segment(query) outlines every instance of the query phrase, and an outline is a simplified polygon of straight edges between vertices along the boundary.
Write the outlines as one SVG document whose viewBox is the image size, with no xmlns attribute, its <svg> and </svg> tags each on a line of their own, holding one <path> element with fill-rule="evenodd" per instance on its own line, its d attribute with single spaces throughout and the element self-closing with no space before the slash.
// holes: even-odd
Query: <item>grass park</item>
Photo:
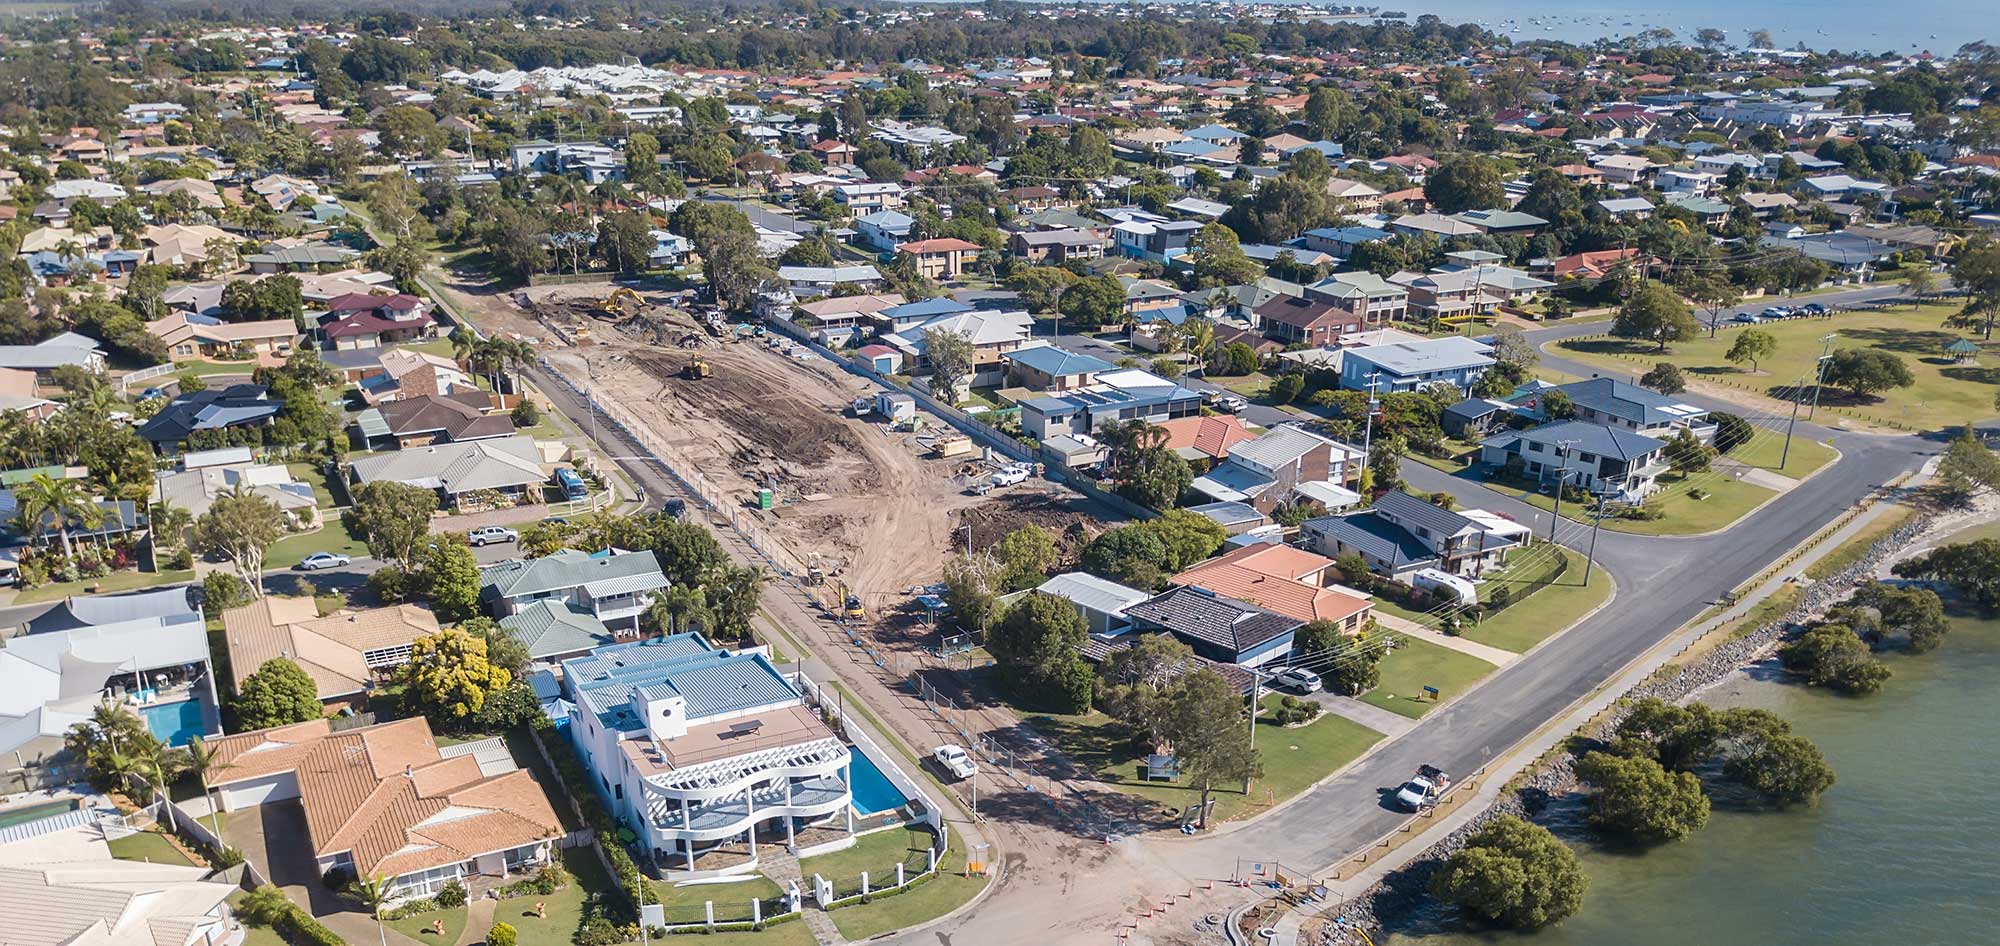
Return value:
<svg viewBox="0 0 2000 946">
<path fill-rule="evenodd" d="M 1217 786 L 1212 792 L 1212 822 L 1227 821 L 1257 813 L 1290 798 L 1354 760 L 1383 737 L 1381 733 L 1327 712 L 1303 726 L 1283 727 L 1267 715 L 1282 697 L 1274 692 L 1262 699 L 1256 733 L 1265 775 L 1254 782 L 1248 795 L 1237 785 Z M 1031 720 L 1039 732 L 1057 742 L 1068 756 L 1110 788 L 1151 801 L 1164 809 L 1179 810 L 1200 802 L 1200 787 L 1183 777 L 1172 781 L 1149 781 L 1142 775 L 1142 757 L 1117 724 L 1102 712 L 1066 716 L 1037 716 Z"/>
<path fill-rule="evenodd" d="M 1356 697 L 1361 701 L 1407 717 L 1419 718 L 1459 695 L 1496 667 L 1492 664 L 1473 656 L 1421 639 L 1401 637 L 1394 648 L 1381 659 L 1378 686 Z M 1437 688 L 1440 696 L 1434 702 L 1423 692 L 1426 686 Z"/>
<path fill-rule="evenodd" d="M 1834 349 L 1867 348 L 1888 352 L 1901 358 L 1914 376 L 1914 385 L 1862 398 L 1833 387 L 1823 389 L 1819 410 L 1824 415 L 1895 429 L 1938 429 L 1994 415 L 1995 394 L 2000 391 L 2000 342 L 1987 342 L 1966 331 L 1943 327 L 1944 320 L 1961 306 L 1951 303 L 1840 313 L 1826 319 L 1799 319 L 1754 325 L 1777 339 L 1776 353 L 1760 362 L 1755 372 L 1724 357 L 1743 326 L 1674 344 L 1660 354 L 1652 344 L 1608 337 L 1578 338 L 1559 343 L 1563 354 L 1624 374 L 1639 375 L 1663 360 L 1679 366 L 1696 384 L 1705 383 L 1756 395 L 1781 397 L 1803 378 L 1809 383 L 1815 362 L 1823 350 L 1822 336 L 1837 332 Z M 1962 362 L 1944 353 L 1945 345 L 1966 338 L 1980 345 L 1980 354 Z"/>
</svg>

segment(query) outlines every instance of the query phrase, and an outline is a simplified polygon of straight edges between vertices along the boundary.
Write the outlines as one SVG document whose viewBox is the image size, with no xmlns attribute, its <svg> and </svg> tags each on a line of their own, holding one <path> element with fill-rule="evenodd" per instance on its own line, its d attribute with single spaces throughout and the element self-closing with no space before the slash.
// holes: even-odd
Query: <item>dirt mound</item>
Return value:
<svg viewBox="0 0 2000 946">
<path fill-rule="evenodd" d="M 861 452 L 859 440 L 834 412 L 777 388 L 767 375 L 728 370 L 732 366 L 717 366 L 712 377 L 695 381 L 681 376 L 681 370 L 696 356 L 650 351 L 634 352 L 631 359 L 662 385 L 660 398 L 677 397 L 725 421 L 743 440 L 734 457 L 752 467 L 771 459 L 786 464 L 813 466 L 826 463 L 839 454 L 851 455 Z"/>
<path fill-rule="evenodd" d="M 1036 524 L 1056 532 L 1065 558 L 1074 558 L 1085 544 L 1111 526 L 1100 514 L 1100 509 L 1081 497 L 1053 493 L 1012 491 L 991 497 L 988 503 L 957 510 L 956 535 L 962 543 L 967 526 L 971 528 L 971 545 L 976 552 L 997 545 L 1008 534 L 1028 524 Z"/>
</svg>

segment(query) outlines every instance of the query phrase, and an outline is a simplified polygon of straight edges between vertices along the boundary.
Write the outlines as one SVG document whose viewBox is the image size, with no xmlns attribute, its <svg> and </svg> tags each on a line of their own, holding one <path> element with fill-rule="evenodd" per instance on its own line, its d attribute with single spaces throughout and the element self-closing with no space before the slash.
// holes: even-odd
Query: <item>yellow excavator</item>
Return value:
<svg viewBox="0 0 2000 946">
<path fill-rule="evenodd" d="M 841 622 L 864 620 L 865 610 L 859 596 L 851 591 L 844 581 L 836 579 L 832 582 L 831 591 L 835 605 L 833 609 Z"/>
<path fill-rule="evenodd" d="M 601 317 L 615 319 L 638 313 L 644 309 L 646 303 L 635 291 L 628 287 L 620 286 L 613 289 L 597 306 Z"/>
<path fill-rule="evenodd" d="M 710 364 L 700 357 L 695 357 L 684 366 L 681 373 L 684 379 L 693 380 L 705 379 L 711 377 L 712 371 Z"/>
</svg>

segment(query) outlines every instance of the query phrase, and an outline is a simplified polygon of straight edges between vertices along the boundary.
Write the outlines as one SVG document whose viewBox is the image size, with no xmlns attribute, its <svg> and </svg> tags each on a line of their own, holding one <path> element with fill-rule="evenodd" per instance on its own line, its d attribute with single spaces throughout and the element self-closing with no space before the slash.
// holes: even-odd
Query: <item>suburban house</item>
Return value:
<svg viewBox="0 0 2000 946">
<path fill-rule="evenodd" d="M 1450 219 L 1472 226 L 1479 232 L 1491 235 L 1512 235 L 1530 237 L 1547 225 L 1550 221 L 1519 211 L 1494 209 L 1490 210 L 1472 210 L 1452 215 Z"/>
<path fill-rule="evenodd" d="M 1096 434 L 1106 423 L 1139 419 L 1156 422 L 1199 414 L 1202 402 L 1200 393 L 1140 369 L 1121 369 L 1099 373 L 1094 384 L 1055 395 L 1021 401 L 1021 419 L 1024 431 L 1040 440 L 1064 434 Z"/>
<path fill-rule="evenodd" d="M 1308 622 L 1197 586 L 1180 586 L 1125 609 L 1133 633 L 1169 633 L 1189 646 L 1198 656 L 1220 663 L 1253 668 L 1282 659 L 1291 652 L 1294 633 Z"/>
<path fill-rule="evenodd" d="M 904 206 L 904 190 L 901 184 L 893 182 L 864 182 L 836 186 L 832 191 L 834 199 L 853 214 L 862 215 L 883 210 L 893 210 Z"/>
<path fill-rule="evenodd" d="M 230 358 L 246 353 L 275 357 L 289 355 L 299 331 L 295 322 L 289 319 L 266 320 L 246 322 L 225 322 L 187 313 L 177 312 L 146 324 L 147 331 L 162 340 L 172 361 Z"/>
<path fill-rule="evenodd" d="M 1622 429 L 1572 419 L 1531 429 L 1500 433 L 1481 443 L 1480 461 L 1488 467 L 1508 470 L 1540 483 L 1560 483 L 1623 501 L 1639 501 L 1654 490 L 1658 476 L 1671 468 L 1663 458 L 1666 442 Z"/>
<path fill-rule="evenodd" d="M 1235 445 L 1254 439 L 1257 435 L 1246 428 L 1243 421 L 1236 415 L 1223 414 L 1194 416 L 1162 421 L 1154 425 L 1166 431 L 1167 439 L 1164 446 L 1189 462 L 1197 474 L 1226 459 Z"/>
<path fill-rule="evenodd" d="M 38 423 L 46 420 L 60 411 L 62 404 L 39 395 L 37 376 L 33 371 L 11 368 L 0 368 L 0 413 L 19 412 L 29 423 Z"/>
<path fill-rule="evenodd" d="M 268 426 L 274 419 L 283 404 L 267 397 L 267 388 L 254 384 L 236 384 L 225 388 L 185 392 L 175 397 L 138 428 L 138 436 L 150 442 L 162 453 L 173 453 L 198 432 Z"/>
<path fill-rule="evenodd" d="M 1372 616 L 1371 599 L 1351 589 L 1335 588 L 1339 575 L 1332 560 L 1309 551 L 1278 543 L 1260 543 L 1237 548 L 1219 557 L 1197 565 L 1171 578 L 1173 584 L 1202 588 L 1307 622 L 1321 620 L 1333 622 L 1350 634 L 1362 629 Z"/>
<path fill-rule="evenodd" d="M 1308 298 L 1327 301 L 1361 318 L 1367 325 L 1377 327 L 1406 316 L 1410 298 L 1409 289 L 1366 271 L 1334 274 L 1304 290 Z"/>
<path fill-rule="evenodd" d="M 1039 265 L 1054 265 L 1073 260 L 1096 260 L 1105 256 L 1105 240 L 1094 232 L 1082 230 L 1040 230 L 1014 233 L 1009 239 L 1009 254 L 1025 261 Z"/>
<path fill-rule="evenodd" d="M 185 511 L 197 518 L 205 514 L 218 498 L 239 490 L 261 496 L 273 503 L 291 519 L 300 522 L 310 522 L 318 503 L 311 485 L 294 480 L 287 466 L 257 463 L 250 447 L 232 447 L 182 454 L 175 470 L 157 472 L 155 500 Z"/>
<path fill-rule="evenodd" d="M 1095 635 L 1116 634 L 1129 624 L 1124 615 L 1126 609 L 1150 598 L 1150 594 L 1080 571 L 1057 574 L 1046 580 L 1033 590 L 1065 599 L 1070 602 L 1084 619 L 1089 633 Z"/>
<path fill-rule="evenodd" d="M 0 914 L 8 917 L 9 941 L 29 946 L 236 946 L 245 941 L 246 931 L 232 910 L 230 899 L 242 891 L 237 884 L 207 879 L 211 871 L 206 866 L 114 859 L 101 835 L 89 842 L 97 854 L 62 860 L 49 859 L 58 849 L 31 841 L 32 834 L 17 841 L 21 853 L 9 852 L 8 861 L 0 869 Z"/>
<path fill-rule="evenodd" d="M 915 259 L 918 271 L 925 278 L 940 281 L 958 279 L 977 258 L 982 250 L 980 245 L 960 239 L 948 237 L 906 242 L 900 245 L 898 253 L 908 253 Z"/>
<path fill-rule="evenodd" d="M 939 317 L 973 311 L 973 307 L 944 296 L 909 302 L 896 293 L 872 298 L 895 300 L 892 304 L 874 309 L 869 318 L 880 334 L 890 334 L 921 325 Z"/>
<path fill-rule="evenodd" d="M 1166 264 L 1170 263 L 1187 253 L 1190 241 L 1203 225 L 1199 220 L 1149 222 L 1137 220 L 1128 220 L 1112 226 L 1114 243 L 1120 255 L 1130 258 Z"/>
<path fill-rule="evenodd" d="M 318 332 L 328 349 L 341 350 L 378 347 L 420 340 L 431 336 L 435 330 L 435 320 L 424 301 L 417 296 L 406 294 L 384 295 L 352 293 L 328 300 L 326 313 L 319 319 Z"/>
<path fill-rule="evenodd" d="M 858 217 L 854 220 L 855 239 L 860 245 L 882 252 L 895 253 L 899 246 L 910 238 L 915 222 L 914 218 L 895 210 L 881 210 Z"/>
<path fill-rule="evenodd" d="M 1062 392 L 1091 386 L 1102 372 L 1118 370 L 1116 365 L 1091 355 L 1076 353 L 1050 345 L 1016 349 L 1004 355 L 1010 382 L 1016 385 L 1038 391 Z"/>
<path fill-rule="evenodd" d="M 496 410 L 493 395 L 475 388 L 450 394 L 428 394 L 397 398 L 364 412 L 358 424 L 368 449 L 403 448 L 506 437 L 516 432 L 509 412 Z M 379 431 L 366 417 L 371 411 L 380 419 Z"/>
<path fill-rule="evenodd" d="M 87 721 L 95 708 L 108 701 L 140 713 L 156 736 L 170 745 L 182 746 L 195 736 L 210 736 L 222 730 L 203 615 L 189 604 L 187 589 L 178 587 L 158 591 L 69 598 L 28 622 L 25 632 L 7 638 L 0 650 L 0 752 L 7 756 L 10 787 L 26 790 L 70 785 L 82 777 L 81 764 L 64 746 L 63 737 L 73 725 Z"/>
<path fill-rule="evenodd" d="M 550 475 L 542 466 L 540 452 L 530 437 L 518 434 L 508 437 L 428 445 L 355 459 L 350 468 L 351 479 L 357 486 L 379 481 L 401 482 L 437 490 L 446 509 L 456 507 L 478 493 L 517 498 L 539 489 Z"/>
<path fill-rule="evenodd" d="M 380 352 L 378 363 L 382 371 L 361 377 L 357 383 L 363 398 L 368 404 L 377 404 L 402 398 L 429 395 L 446 395 L 475 390 L 477 386 L 470 375 L 450 358 L 413 348 L 395 348 Z"/>
<path fill-rule="evenodd" d="M 1341 361 L 1341 387 L 1354 390 L 1368 390 L 1372 382 L 1377 393 L 1416 390 L 1431 384 L 1450 384 L 1465 393 L 1495 363 L 1489 346 L 1462 335 L 1435 339 L 1353 348 L 1344 351 Z"/>
<path fill-rule="evenodd" d="M 539 663 L 552 663 L 587 654 L 596 648 L 618 642 L 620 638 L 587 610 L 580 610 L 557 598 L 545 598 L 534 602 L 499 620 L 499 624 L 527 649 L 530 659 Z"/>
<path fill-rule="evenodd" d="M 685 634 L 610 646 L 562 663 L 568 733 L 613 817 L 636 834 L 638 844 L 669 873 L 734 874 L 758 869 L 758 835 L 773 836 L 798 853 L 852 845 L 856 768 L 894 771 L 890 759 L 866 759 L 857 766 L 854 753 L 805 702 L 800 685 L 779 672 L 761 650 L 719 651 L 697 634 Z M 715 867 L 703 868 L 701 857 L 719 853 Z"/>
<path fill-rule="evenodd" d="M 1355 226 L 1315 228 L 1304 232 L 1298 242 L 1310 250 L 1327 253 L 1341 259 L 1347 259 L 1353 255 L 1357 247 L 1365 243 L 1388 239 L 1393 235 L 1388 230 L 1362 225 Z"/>
<path fill-rule="evenodd" d="M 72 366 L 94 373 L 103 373 L 105 366 L 105 354 L 96 340 L 73 332 L 64 332 L 33 345 L 0 345 L 0 368 L 33 371 L 41 380 L 48 380 L 57 367 Z"/>
<path fill-rule="evenodd" d="M 527 768 L 487 775 L 475 754 L 439 749 L 427 719 L 420 716 L 335 732 L 330 718 L 222 737 L 209 742 L 223 767 L 207 780 L 225 812 L 296 799 L 303 814 L 304 834 L 289 841 L 307 846 L 321 873 L 338 870 L 354 876 L 386 878 L 390 901 L 430 896 L 450 882 L 534 872 L 552 861 L 554 842 L 564 832 L 544 790 Z"/>
<path fill-rule="evenodd" d="M 1282 343 L 1328 347 L 1337 343 L 1341 336 L 1361 331 L 1365 324 L 1363 318 L 1333 303 L 1294 296 L 1278 295 L 1253 310 L 1253 324 L 1263 330 L 1266 335 Z"/>
<path fill-rule="evenodd" d="M 1281 505 L 1300 501 L 1331 510 L 1344 509 L 1360 501 L 1360 496 L 1347 486 L 1358 481 L 1365 458 L 1361 451 L 1294 424 L 1284 424 L 1229 448 L 1229 456 L 1214 468 L 1193 480 L 1191 488 L 1217 502 L 1245 502 L 1268 516 Z"/>
<path fill-rule="evenodd" d="M 1328 195 L 1341 203 L 1346 212 L 1356 214 L 1371 214 L 1380 209 L 1384 192 L 1363 182 L 1334 177 L 1327 180 L 1326 189 Z"/>
<path fill-rule="evenodd" d="M 777 277 L 796 298 L 803 299 L 829 295 L 836 285 L 851 284 L 865 291 L 873 290 L 882 284 L 882 277 L 874 265 L 862 264 L 827 266 L 780 266 L 777 270 Z"/>
<path fill-rule="evenodd" d="M 1410 290 L 1410 307 L 1425 317 L 1443 318 L 1488 312 L 1499 305 L 1523 301 L 1554 287 L 1553 283 L 1497 263 L 1504 257 L 1485 251 L 1460 251 L 1446 255 L 1451 262 L 1425 273 L 1400 272 L 1391 276 L 1389 280 Z"/>
<path fill-rule="evenodd" d="M 430 610 L 409 604 L 362 610 L 341 610 L 322 617 L 313 598 L 269 595 L 248 605 L 222 612 L 224 642 L 230 657 L 231 692 L 240 692 L 244 680 L 271 659 L 282 657 L 293 661 L 314 681 L 321 702 L 339 707 L 365 705 L 369 691 L 392 670 L 408 662 L 415 639 L 439 633 L 439 624 Z"/>
<path fill-rule="evenodd" d="M 1481 438 L 1508 424 L 1509 419 L 1518 415 L 1522 408 L 1506 401 L 1488 398 L 1467 398 L 1443 409 L 1440 414 L 1440 426 L 1448 436 L 1464 440 Z"/>
<path fill-rule="evenodd" d="M 973 310 L 940 315 L 883 337 L 882 342 L 904 353 L 906 365 L 921 363 L 928 333 L 933 330 L 954 332 L 965 337 L 973 347 L 973 375 L 965 381 L 971 387 L 998 383 L 1004 375 L 1002 360 L 1007 353 L 1045 343 L 1032 338 L 1033 319 L 1024 311 Z"/>
<path fill-rule="evenodd" d="M 1514 398 L 1513 402 L 1537 419 L 1546 419 L 1539 407 L 1547 391 L 1561 391 L 1568 399 L 1574 411 L 1574 419 L 1632 432 L 1662 440 L 1672 439 L 1682 430 L 1689 431 L 1706 443 L 1717 430 L 1708 410 L 1638 386 L 1610 378 L 1593 378 L 1545 388 Z"/>
<path fill-rule="evenodd" d="M 1475 577 L 1501 567 L 1509 550 L 1525 546 L 1532 535 L 1528 527 L 1482 510 L 1450 511 L 1398 490 L 1380 494 L 1370 508 L 1347 514 L 1311 519 L 1301 524 L 1300 544 L 1330 559 L 1349 553 L 1360 554 L 1373 571 L 1399 581 L 1419 570 L 1435 568 L 1456 576 Z"/>
<path fill-rule="evenodd" d="M 491 614 L 502 619 L 521 614 L 540 601 L 558 604 L 594 620 L 601 626 L 621 625 L 620 633 L 637 635 L 640 619 L 652 600 L 651 593 L 667 588 L 669 583 L 656 556 L 651 551 L 627 552 L 613 549 L 593 554 L 565 548 L 545 557 L 504 561 L 481 570 L 481 596 Z"/>
</svg>

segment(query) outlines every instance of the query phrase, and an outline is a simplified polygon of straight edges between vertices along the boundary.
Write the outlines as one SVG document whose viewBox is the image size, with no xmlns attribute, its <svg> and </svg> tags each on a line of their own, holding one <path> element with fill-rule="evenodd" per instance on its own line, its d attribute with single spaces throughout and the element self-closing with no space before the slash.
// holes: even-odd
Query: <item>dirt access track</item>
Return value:
<svg viewBox="0 0 2000 946">
<path fill-rule="evenodd" d="M 1029 521 L 1005 510 L 1081 505 L 1069 491 L 1037 480 L 978 497 L 966 489 L 988 469 L 975 454 L 948 460 L 931 458 L 921 442 L 938 434 L 891 433 L 882 423 L 848 416 L 852 399 L 877 392 L 875 386 L 816 356 L 802 358 L 777 350 L 769 339 L 730 341 L 712 337 L 685 311 L 649 306 L 643 323 L 596 322 L 594 346 L 546 350 L 549 365 L 640 419 L 664 445 L 672 462 L 698 470 L 740 506 L 753 507 L 757 488 L 773 489 L 775 508 L 756 513 L 762 527 L 803 562 L 817 561 L 862 597 L 872 613 L 901 602 L 912 586 L 937 580 L 949 551 L 964 545 L 961 516 L 970 517 L 978 547 L 998 540 L 992 523 Z M 708 363 L 711 377 L 690 379 L 682 371 L 696 357 Z M 700 336 L 696 348 L 651 344 L 652 339 Z M 1082 531 L 1091 516 L 1074 512 L 1068 521 L 1046 523 Z"/>
</svg>

